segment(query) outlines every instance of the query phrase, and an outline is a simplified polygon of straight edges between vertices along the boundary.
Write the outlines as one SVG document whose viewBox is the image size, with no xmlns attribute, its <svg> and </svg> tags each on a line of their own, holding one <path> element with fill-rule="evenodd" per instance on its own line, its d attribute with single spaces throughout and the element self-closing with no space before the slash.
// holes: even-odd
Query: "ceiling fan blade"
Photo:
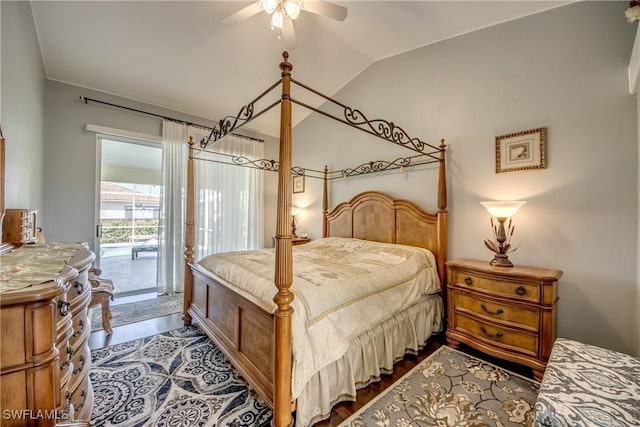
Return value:
<svg viewBox="0 0 640 427">
<path fill-rule="evenodd" d="M 325 1 L 319 0 L 305 0 L 303 4 L 303 10 L 309 12 L 334 19 L 339 21 L 343 21 L 346 19 L 348 11 L 347 8 L 336 4 Z"/>
<path fill-rule="evenodd" d="M 256 2 L 224 18 L 222 21 L 223 24 L 230 24 L 239 22 L 249 18 L 261 12 L 262 8 L 260 2 Z"/>
<path fill-rule="evenodd" d="M 293 20 L 289 18 L 285 18 L 284 23 L 283 21 L 282 36 L 283 40 L 287 49 L 294 49 L 297 47 L 297 43 L 294 26 Z"/>
</svg>

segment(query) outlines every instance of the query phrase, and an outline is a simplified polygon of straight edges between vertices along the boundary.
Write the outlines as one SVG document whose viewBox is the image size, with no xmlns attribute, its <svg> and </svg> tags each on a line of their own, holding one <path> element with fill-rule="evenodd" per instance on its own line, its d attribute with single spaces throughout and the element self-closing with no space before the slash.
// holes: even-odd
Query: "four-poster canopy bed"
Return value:
<svg viewBox="0 0 640 427">
<path fill-rule="evenodd" d="M 221 120 L 197 149 L 192 137 L 189 142 L 185 255 L 184 323 L 195 321 L 218 346 L 261 398 L 274 409 L 273 425 L 281 427 L 292 425 L 292 411 L 296 411 L 296 424 L 307 425 L 329 415 L 331 406 L 339 401 L 354 398 L 356 389 L 376 380 L 409 351 L 417 351 L 431 334 L 442 330 L 447 238 L 447 213 L 444 140 L 438 148 L 411 137 L 402 129 L 385 120 L 369 120 L 358 110 L 352 109 L 291 78 L 292 66 L 285 51 L 280 65 L 282 78 L 241 110 L 237 116 Z M 230 164 L 278 172 L 278 195 L 275 249 L 215 255 L 194 263 L 195 221 L 194 161 L 216 142 L 277 105 L 281 107 L 279 162 L 230 157 Z M 291 108 L 293 102 L 350 126 L 418 153 L 412 157 L 366 163 L 355 168 L 332 172 L 292 167 Z M 439 164 L 438 212 L 429 214 L 413 203 L 373 191 L 362 193 L 328 211 L 327 183 L 333 179 L 425 164 Z M 323 238 L 293 249 L 291 232 L 292 174 L 323 179 Z M 293 83 L 341 108 L 343 117 L 338 117 L 292 98 L 290 89 Z M 280 99 L 256 113 L 254 105 L 279 85 L 283 89 Z M 332 277 L 329 283 L 342 285 L 338 294 L 319 278 Z M 394 306 L 390 312 L 377 312 L 370 308 L 380 306 Z M 334 346 L 341 349 L 337 356 L 324 351 Z M 320 251 L 335 258 L 315 258 Z M 363 288 L 379 281 L 377 289 Z M 328 269 L 313 270 L 320 265 L 331 265 Z M 337 258 L 344 258 L 345 265 L 337 265 Z"/>
</svg>

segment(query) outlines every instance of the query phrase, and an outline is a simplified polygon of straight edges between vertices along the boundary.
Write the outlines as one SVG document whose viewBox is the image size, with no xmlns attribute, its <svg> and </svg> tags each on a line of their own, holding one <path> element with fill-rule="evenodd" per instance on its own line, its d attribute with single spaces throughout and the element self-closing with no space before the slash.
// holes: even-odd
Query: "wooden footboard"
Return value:
<svg viewBox="0 0 640 427">
<path fill-rule="evenodd" d="M 274 316 L 255 303 L 231 290 L 224 284 L 196 265 L 189 265 L 193 275 L 192 301 L 188 308 L 189 315 L 223 352 L 240 374 L 267 404 L 273 406 L 274 337 Z"/>
</svg>

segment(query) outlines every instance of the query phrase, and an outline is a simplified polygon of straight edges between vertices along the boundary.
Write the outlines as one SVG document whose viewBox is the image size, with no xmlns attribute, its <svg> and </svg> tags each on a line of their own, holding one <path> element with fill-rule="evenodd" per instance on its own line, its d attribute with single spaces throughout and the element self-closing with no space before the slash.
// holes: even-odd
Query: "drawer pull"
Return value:
<svg viewBox="0 0 640 427">
<path fill-rule="evenodd" d="M 522 286 L 518 286 L 520 287 L 516 288 L 515 293 L 521 296 L 523 296 L 527 294 L 526 289 Z"/>
<path fill-rule="evenodd" d="M 74 412 L 74 409 L 71 401 L 72 397 L 72 395 L 71 391 L 67 390 L 66 393 L 66 406 L 64 412 L 66 416 L 71 418 Z"/>
<path fill-rule="evenodd" d="M 75 409 L 79 411 L 83 408 L 86 402 L 87 393 L 84 389 L 81 394 L 81 401 L 76 405 Z"/>
<path fill-rule="evenodd" d="M 499 308 L 494 312 L 488 310 L 485 304 L 481 304 L 481 308 L 487 313 L 491 315 L 498 315 L 503 313 L 504 311 L 503 309 Z"/>
<path fill-rule="evenodd" d="M 73 374 L 76 375 L 82 371 L 83 369 L 85 364 L 85 360 L 84 355 L 81 355 L 79 358 L 79 366 L 75 367 L 73 371 Z"/>
<path fill-rule="evenodd" d="M 77 330 L 76 329 L 72 335 L 73 337 L 77 337 L 81 335 L 84 330 L 85 326 L 86 325 L 84 320 L 80 320 L 78 325 L 79 327 Z"/>
<path fill-rule="evenodd" d="M 472 286 L 473 281 L 471 277 L 466 277 L 464 280 L 465 284 L 470 286 L 471 284 Z"/>
<path fill-rule="evenodd" d="M 73 348 L 69 345 L 67 345 L 67 358 L 60 366 L 60 370 L 64 370 L 70 365 L 73 353 Z"/>
<path fill-rule="evenodd" d="M 80 282 L 81 281 L 76 281 L 74 286 L 75 286 L 77 294 L 79 295 L 83 293 L 84 289 L 84 283 Z"/>
<path fill-rule="evenodd" d="M 67 315 L 69 312 L 70 303 L 66 301 L 62 301 L 62 300 L 58 302 L 58 306 L 59 312 L 61 317 L 67 316 Z"/>
<path fill-rule="evenodd" d="M 496 333 L 495 335 L 493 334 L 488 333 L 485 327 L 483 325 L 480 329 L 487 337 L 492 338 L 501 338 L 504 334 L 501 332 Z"/>
</svg>

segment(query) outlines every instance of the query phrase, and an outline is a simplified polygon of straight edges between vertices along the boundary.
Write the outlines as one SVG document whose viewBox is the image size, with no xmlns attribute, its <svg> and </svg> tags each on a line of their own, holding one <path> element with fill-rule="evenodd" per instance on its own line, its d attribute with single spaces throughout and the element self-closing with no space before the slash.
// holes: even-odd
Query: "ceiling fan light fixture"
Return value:
<svg viewBox="0 0 640 427">
<path fill-rule="evenodd" d="M 284 3 L 284 8 L 287 14 L 291 19 L 295 20 L 299 15 L 302 8 L 302 0 L 286 0 Z"/>
<path fill-rule="evenodd" d="M 271 14 L 275 12 L 278 6 L 279 2 L 278 0 L 261 0 L 261 5 L 263 9 L 266 13 Z"/>
<path fill-rule="evenodd" d="M 271 22 L 271 27 L 274 28 L 282 29 L 284 21 L 284 14 L 281 8 L 277 8 L 273 13 L 272 15 Z"/>
</svg>

